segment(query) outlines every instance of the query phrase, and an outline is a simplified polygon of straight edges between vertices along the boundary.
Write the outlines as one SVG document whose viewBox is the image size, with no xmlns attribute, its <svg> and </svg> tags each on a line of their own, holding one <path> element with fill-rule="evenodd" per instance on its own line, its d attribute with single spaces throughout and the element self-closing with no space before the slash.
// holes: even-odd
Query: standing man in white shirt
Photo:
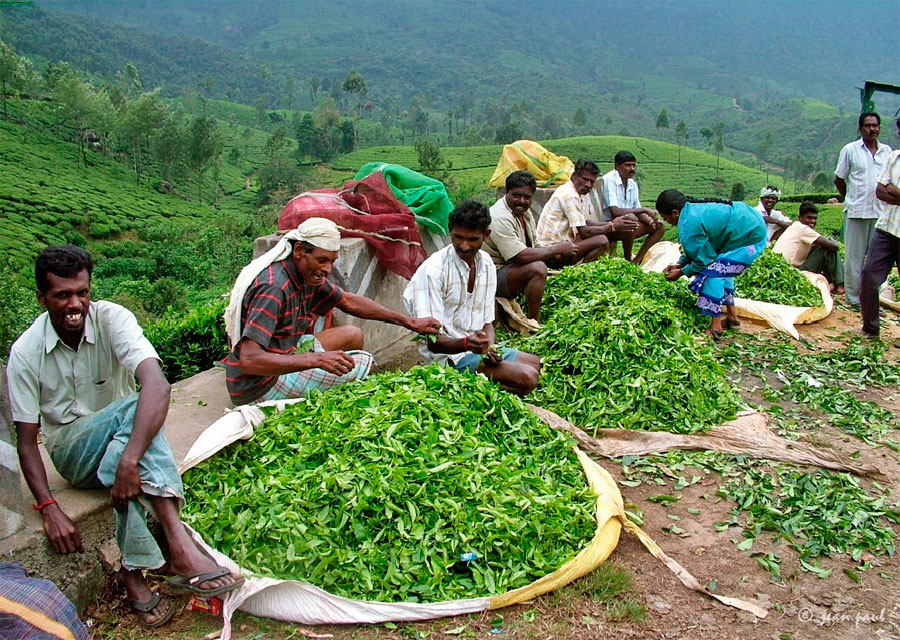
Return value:
<svg viewBox="0 0 900 640">
<path fill-rule="evenodd" d="M 864 112 L 858 118 L 858 129 L 861 135 L 861 139 L 845 145 L 841 150 L 835 173 L 834 183 L 844 204 L 845 285 L 847 302 L 855 307 L 860 305 L 860 276 L 881 210 L 881 202 L 875 198 L 876 183 L 882 175 L 892 150 L 889 146 L 877 142 L 880 131 L 880 116 L 873 112 Z"/>
<path fill-rule="evenodd" d="M 449 216 L 450 245 L 432 254 L 416 271 L 403 293 L 404 306 L 411 313 L 425 313 L 441 322 L 441 332 L 433 342 L 423 343 L 419 350 L 427 363 L 437 362 L 459 370 L 481 373 L 498 383 L 504 389 L 523 397 L 537 387 L 541 366 L 539 357 L 513 348 L 496 348 L 493 324 L 495 309 L 496 269 L 491 259 L 480 247 L 490 234 L 491 214 L 485 205 L 473 200 L 468 200 L 456 206 Z"/>
<path fill-rule="evenodd" d="M 884 204 L 882 213 L 878 220 L 867 259 L 862 271 L 860 291 L 861 306 L 863 322 L 862 332 L 871 337 L 878 337 L 880 328 L 879 321 L 879 289 L 892 268 L 896 267 L 900 274 L 900 150 L 896 150 L 890 156 L 884 171 L 876 186 L 876 197 Z M 900 117 L 896 121 L 898 137 L 900 139 Z"/>
<path fill-rule="evenodd" d="M 575 164 L 573 173 L 569 181 L 557 188 L 542 210 L 536 231 L 536 240 L 539 247 L 546 247 L 572 241 L 577 247 L 577 251 L 574 255 L 566 256 L 566 260 L 548 266 L 559 267 L 580 262 L 591 262 L 608 253 L 610 243 L 609 235 L 618 232 L 633 232 L 638 226 L 635 220 L 626 216 L 614 219 L 608 222 L 599 222 L 587 219 L 588 202 L 587 197 L 600 175 L 599 167 L 588 158 L 581 158 Z"/>
<path fill-rule="evenodd" d="M 661 239 L 665 231 L 663 223 L 659 219 L 656 211 L 642 206 L 639 197 L 639 189 L 634 177 L 636 170 L 636 158 L 630 151 L 622 150 L 614 156 L 614 169 L 603 176 L 603 221 L 609 222 L 619 218 L 630 218 L 637 224 L 633 231 L 619 231 L 608 234 L 610 243 L 621 240 L 624 260 L 632 261 L 632 251 L 634 240 L 640 237 L 647 236 L 634 260 L 635 263 L 640 264 L 649 248 Z"/>
<path fill-rule="evenodd" d="M 767 185 L 761 189 L 758 204 L 754 209 L 760 212 L 767 226 L 768 240 L 768 244 L 772 244 L 778 240 L 780 235 L 791 225 L 793 221 L 779 210 L 773 209 L 781 197 L 781 191 L 771 185 Z"/>
</svg>

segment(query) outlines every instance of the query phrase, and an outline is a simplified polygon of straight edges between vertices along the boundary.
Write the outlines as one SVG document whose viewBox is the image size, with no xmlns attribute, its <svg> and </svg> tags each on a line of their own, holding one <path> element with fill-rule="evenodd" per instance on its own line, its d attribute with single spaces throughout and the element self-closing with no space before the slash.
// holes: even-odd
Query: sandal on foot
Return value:
<svg viewBox="0 0 900 640">
<path fill-rule="evenodd" d="M 231 579 L 232 581 L 222 586 L 210 589 L 205 589 L 195 586 L 199 584 L 222 577 L 231 576 L 231 572 L 226 568 L 220 567 L 215 570 L 209 572 L 197 574 L 188 577 L 176 576 L 168 580 L 173 592 L 177 593 L 194 595 L 201 598 L 207 598 L 227 593 L 239 588 L 245 581 L 243 576 Z"/>
<path fill-rule="evenodd" d="M 719 342 L 724 334 L 722 332 L 713 330 L 714 329 L 710 329 L 706 332 L 710 335 L 714 342 Z"/>
<path fill-rule="evenodd" d="M 131 607 L 137 614 L 138 620 L 141 626 L 145 629 L 151 629 L 161 627 L 170 621 L 174 615 L 175 609 L 169 601 L 165 599 L 157 593 L 154 593 L 149 601 L 143 602 L 129 598 L 129 603 Z M 168 603 L 168 608 L 162 616 L 152 623 L 146 620 L 145 615 L 149 614 L 162 602 Z"/>
<path fill-rule="evenodd" d="M 727 329 L 736 328 L 741 326 L 741 322 L 738 320 L 734 320 L 727 317 L 724 321 L 724 327 Z"/>
</svg>

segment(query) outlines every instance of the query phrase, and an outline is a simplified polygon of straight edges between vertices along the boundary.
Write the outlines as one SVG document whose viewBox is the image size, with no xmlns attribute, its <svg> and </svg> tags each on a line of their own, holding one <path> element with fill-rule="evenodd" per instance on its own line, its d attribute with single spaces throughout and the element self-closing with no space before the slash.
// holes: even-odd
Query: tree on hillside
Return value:
<svg viewBox="0 0 900 640">
<path fill-rule="evenodd" d="M 2 93 L 2 100 L 3 118 L 8 121 L 7 98 L 13 96 L 18 96 L 20 91 L 28 84 L 33 73 L 30 62 L 26 59 L 18 55 L 12 47 L 0 40 L 0 93 Z"/>
<path fill-rule="evenodd" d="M 340 122 L 340 113 L 331 95 L 326 93 L 321 99 L 314 113 L 314 119 L 316 135 L 315 155 L 323 162 L 330 160 L 337 152 L 338 145 L 337 141 L 339 133 L 338 129 Z"/>
<path fill-rule="evenodd" d="M 586 114 L 583 108 L 579 107 L 575 113 L 573 117 L 573 124 L 577 127 L 581 128 L 585 126 L 587 122 Z"/>
<path fill-rule="evenodd" d="M 818 171 L 815 175 L 812 181 L 813 189 L 818 192 L 827 192 L 832 191 L 832 181 L 830 175 L 824 171 Z"/>
<path fill-rule="evenodd" d="M 662 108 L 657 117 L 656 122 L 656 129 L 669 128 L 669 122 L 668 113 L 666 109 Z"/>
<path fill-rule="evenodd" d="M 721 154 L 724 150 L 725 146 L 724 141 L 724 122 L 719 122 L 712 128 L 715 134 L 714 145 L 714 150 L 716 153 L 717 160 L 716 169 L 716 176 L 718 177 L 719 172 L 720 158 Z"/>
<path fill-rule="evenodd" d="M 187 135 L 187 152 L 186 156 L 188 163 L 196 178 L 198 191 L 198 201 L 202 204 L 202 182 L 203 174 L 211 162 L 221 152 L 222 142 L 216 119 L 205 115 L 201 115 L 194 118 L 188 126 Z"/>
<path fill-rule="evenodd" d="M 743 201 L 746 197 L 746 186 L 742 181 L 738 180 L 733 183 L 731 188 L 730 199 L 734 201 Z"/>
<path fill-rule="evenodd" d="M 674 134 L 679 147 L 678 152 L 678 160 L 679 172 L 681 169 L 681 150 L 686 141 L 689 136 L 688 130 L 684 120 L 680 120 L 675 128 Z"/>
<path fill-rule="evenodd" d="M 151 149 L 162 179 L 170 184 L 186 177 L 187 165 L 186 161 L 187 141 L 187 133 L 184 121 L 184 112 L 179 109 L 166 114 L 162 123 L 153 133 L 151 141 Z"/>
<path fill-rule="evenodd" d="M 83 82 L 73 73 L 69 73 L 57 83 L 56 96 L 62 107 L 63 117 L 71 122 L 75 137 L 74 141 L 78 147 L 77 164 L 86 165 L 86 156 L 84 146 L 84 134 L 94 106 L 94 93 L 92 87 Z"/>
<path fill-rule="evenodd" d="M 355 69 L 351 69 L 348 74 L 342 86 L 343 91 L 355 96 L 355 104 L 353 110 L 353 146 L 357 146 L 358 138 L 357 122 L 361 115 L 362 100 L 366 95 L 368 90 L 366 83 L 361 74 Z"/>
<path fill-rule="evenodd" d="M 700 135 L 704 138 L 707 146 L 711 145 L 715 134 L 713 130 L 707 127 L 704 127 L 699 130 Z"/>
<path fill-rule="evenodd" d="M 308 157 L 311 159 L 315 156 L 316 140 L 316 132 L 314 119 L 312 113 L 304 113 L 297 125 L 296 133 L 298 144 L 296 154 L 298 160 L 302 157 Z"/>
<path fill-rule="evenodd" d="M 497 129 L 494 138 L 494 142 L 500 144 L 508 144 L 520 139 L 524 136 L 523 126 L 521 122 L 510 122 Z"/>
<path fill-rule="evenodd" d="M 160 100 L 158 90 L 142 94 L 134 100 L 126 102 L 119 111 L 119 136 L 123 143 L 128 147 L 138 182 L 140 183 L 143 171 L 143 158 L 144 148 L 149 145 L 150 138 L 165 122 L 167 111 L 165 104 Z"/>
<path fill-rule="evenodd" d="M 765 161 L 768 159 L 769 153 L 774 143 L 773 137 L 771 132 L 767 132 L 763 139 L 759 142 L 758 149 L 758 155 L 765 167 L 766 178 L 767 184 L 769 180 L 768 171 L 768 165 Z"/>
<path fill-rule="evenodd" d="M 281 151 L 289 144 L 286 132 L 283 126 L 279 125 L 269 137 L 264 147 L 264 152 L 270 161 L 276 156 L 281 154 Z"/>
<path fill-rule="evenodd" d="M 127 99 L 135 99 L 143 93 L 143 84 L 137 67 L 132 62 L 127 62 L 123 70 L 117 72 L 116 77 L 117 84 L 120 88 Z"/>
</svg>

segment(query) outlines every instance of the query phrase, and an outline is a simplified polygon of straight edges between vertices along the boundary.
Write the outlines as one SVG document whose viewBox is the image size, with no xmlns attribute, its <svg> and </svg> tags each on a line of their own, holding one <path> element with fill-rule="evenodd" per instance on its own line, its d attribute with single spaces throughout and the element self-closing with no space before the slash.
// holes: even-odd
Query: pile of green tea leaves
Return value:
<svg viewBox="0 0 900 640">
<path fill-rule="evenodd" d="M 821 293 L 799 270 L 795 268 L 781 255 L 767 248 L 763 252 L 744 273 L 735 278 L 735 295 L 746 299 L 799 307 L 814 307 L 823 305 Z"/>
<path fill-rule="evenodd" d="M 621 459 L 626 478 L 623 484 L 634 487 L 646 482 L 666 488 L 671 482 L 673 493 L 663 493 L 648 500 L 668 505 L 677 503 L 681 497 L 679 491 L 702 480 L 704 475 L 714 473 L 722 476 L 722 483 L 715 495 L 735 502 L 729 520 L 715 524 L 720 532 L 732 527 L 741 527 L 743 540 L 737 543 L 739 549 L 755 553 L 757 561 L 777 579 L 781 578 L 781 555 L 754 552 L 755 542 L 776 543 L 783 540 L 798 553 L 801 567 L 822 577 L 829 577 L 831 570 L 820 567 L 817 558 L 845 552 L 859 563 L 864 553 L 894 555 L 896 548 L 896 530 L 890 524 L 900 524 L 900 506 L 887 500 L 890 492 L 876 482 L 872 483 L 873 496 L 853 475 L 822 470 L 802 470 L 790 465 L 713 452 L 670 451 L 664 454 L 647 456 L 626 456 Z M 862 565 L 846 572 L 858 583 L 857 572 L 866 568 Z M 685 534 L 684 530 L 672 525 L 672 532 Z"/>
<path fill-rule="evenodd" d="M 741 403 L 708 341 L 697 333 L 704 323 L 695 306 L 696 299 L 682 283 L 667 283 L 660 274 L 648 274 L 622 260 L 612 259 L 567 268 L 548 282 L 544 328 L 522 346 L 543 358 L 541 386 L 534 393 L 535 402 L 586 430 L 602 428 L 625 428 L 690 433 L 705 430 L 735 417 Z"/>
<path fill-rule="evenodd" d="M 594 501 L 569 437 L 554 430 L 534 416 L 517 397 L 504 392 L 483 377 L 434 366 L 375 375 L 362 382 L 311 394 L 308 400 L 268 416 L 248 442 L 233 445 L 184 475 L 188 504 L 183 519 L 204 535 L 209 543 L 255 574 L 309 582 L 337 595 L 366 600 L 428 602 L 486 596 L 523 586 L 557 569 L 591 541 L 596 529 Z M 476 553 L 475 561 L 462 562 L 460 555 Z"/>
</svg>

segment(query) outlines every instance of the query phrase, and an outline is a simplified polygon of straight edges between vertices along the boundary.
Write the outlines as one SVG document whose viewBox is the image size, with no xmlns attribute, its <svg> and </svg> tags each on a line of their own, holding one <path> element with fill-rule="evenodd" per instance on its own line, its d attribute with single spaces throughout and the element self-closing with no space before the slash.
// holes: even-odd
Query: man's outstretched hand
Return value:
<svg viewBox="0 0 900 640">
<path fill-rule="evenodd" d="M 419 334 L 430 334 L 435 335 L 439 333 L 442 325 L 437 319 L 429 317 L 424 318 L 410 318 L 407 324 L 407 328 Z"/>
</svg>

